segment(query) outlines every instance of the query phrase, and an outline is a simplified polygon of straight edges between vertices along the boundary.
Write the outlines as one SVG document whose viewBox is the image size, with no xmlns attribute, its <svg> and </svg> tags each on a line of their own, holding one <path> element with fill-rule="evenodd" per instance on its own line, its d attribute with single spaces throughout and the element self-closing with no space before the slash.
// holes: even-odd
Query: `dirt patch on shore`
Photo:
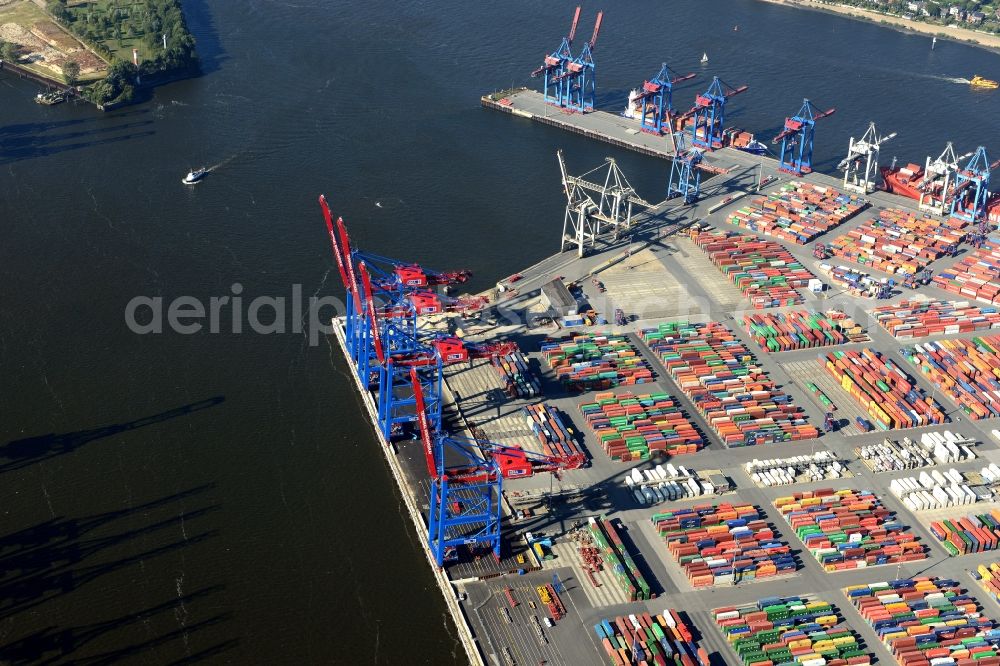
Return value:
<svg viewBox="0 0 1000 666">
<path fill-rule="evenodd" d="M 31 22 L 29 27 L 20 22 L 4 21 L 7 16 L 0 10 L 0 40 L 16 44 L 20 47 L 19 64 L 32 65 L 47 70 L 47 74 L 58 78 L 63 76 L 63 66 L 68 62 L 76 62 L 80 67 L 80 72 L 85 75 L 101 72 L 108 67 L 103 60 L 86 49 L 82 44 L 51 21 L 45 20 L 38 20 Z M 4 6 L 5 0 L 0 0 L 0 9 Z M 24 0 L 14 0 L 20 4 Z"/>
</svg>

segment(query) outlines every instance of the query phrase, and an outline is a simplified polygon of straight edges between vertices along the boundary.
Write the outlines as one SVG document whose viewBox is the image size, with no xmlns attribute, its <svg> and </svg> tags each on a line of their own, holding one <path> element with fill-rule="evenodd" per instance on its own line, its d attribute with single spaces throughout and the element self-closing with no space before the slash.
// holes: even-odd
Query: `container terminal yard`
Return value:
<svg viewBox="0 0 1000 666">
<path fill-rule="evenodd" d="M 689 77 L 665 66 L 628 97 L 624 116 L 593 109 L 599 13 L 592 37 L 572 55 L 579 8 L 568 34 L 536 71 L 542 90 L 515 89 L 482 97 L 484 107 L 664 159 L 665 200 L 656 204 L 638 195 L 613 159 L 580 176 L 569 174 L 560 153 L 551 165 L 553 181 L 559 167 L 566 198 L 565 220 L 550 220 L 555 255 L 498 281 L 488 293 L 462 294 L 469 270 L 437 271 L 356 248 L 334 202 L 319 198 L 347 299 L 347 312 L 333 328 L 472 664 L 1000 664 L 998 585 L 1000 530 L 1000 331 L 1000 242 L 991 232 L 990 164 L 984 147 L 953 161 L 930 161 L 914 198 L 880 190 L 879 145 L 892 138 L 870 127 L 850 143 L 836 176 L 811 170 L 812 143 L 826 111 L 807 101 L 771 144 L 725 126 L 725 105 L 742 90 L 715 79 L 685 113 L 671 85 Z"/>
</svg>

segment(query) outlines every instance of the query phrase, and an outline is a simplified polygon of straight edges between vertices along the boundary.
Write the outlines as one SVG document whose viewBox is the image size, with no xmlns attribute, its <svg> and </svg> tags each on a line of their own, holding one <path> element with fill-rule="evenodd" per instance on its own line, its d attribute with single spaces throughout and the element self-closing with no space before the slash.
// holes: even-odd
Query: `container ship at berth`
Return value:
<svg viewBox="0 0 1000 666">
<path fill-rule="evenodd" d="M 883 178 L 885 191 L 916 200 L 926 197 L 940 203 L 941 183 L 937 183 L 935 187 L 930 187 L 925 191 L 921 189 L 925 169 L 919 165 L 910 163 L 902 167 L 881 167 L 881 173 Z"/>
<path fill-rule="evenodd" d="M 881 167 L 880 170 L 883 181 L 882 187 L 887 192 L 918 201 L 922 207 L 940 210 L 948 203 L 942 203 L 942 193 L 945 188 L 945 181 L 941 179 L 925 178 L 925 168 L 913 163 L 909 163 L 901 167 Z M 993 223 L 1000 223 L 1000 193 L 991 193 L 986 206 L 987 219 Z"/>
<path fill-rule="evenodd" d="M 1000 286 L 1000 241 L 987 221 L 991 164 L 982 145 L 969 160 L 949 148 L 936 160 L 879 170 L 879 146 L 893 137 L 870 125 L 860 140 L 851 139 L 836 175 L 812 170 L 812 147 L 823 112 L 807 100 L 767 142 L 776 156 L 748 154 L 765 148 L 751 134 L 725 126 L 726 105 L 748 86 L 699 85 L 690 111 L 673 86 L 694 76 L 676 74 L 665 65 L 630 94 L 627 112 L 597 110 L 593 50 L 602 18 L 574 58 L 578 9 L 568 36 L 541 61 L 542 90 L 510 89 L 482 96 L 483 108 L 518 117 L 510 132 L 529 121 L 657 158 L 668 186 L 659 204 L 641 198 L 613 158 L 580 176 L 571 176 L 561 150 L 538 173 L 566 203 L 564 218 L 532 222 L 551 225 L 553 255 L 500 279 L 480 294 L 452 293 L 472 284 L 467 270 L 438 272 L 356 247 L 324 198 L 320 201 L 339 274 L 347 292 L 345 314 L 333 321 L 333 333 L 466 653 L 474 666 L 790 664 L 852 666 L 880 663 L 1000 666 L 1000 634 L 971 597 L 948 607 L 948 627 L 920 623 L 945 607 L 918 609 L 918 620 L 875 617 L 871 604 L 972 586 L 967 567 L 942 543 L 943 530 L 910 530 L 921 518 L 912 507 L 951 508 L 968 535 L 1000 501 L 1000 468 L 916 470 L 981 457 L 976 444 L 1000 439 L 1000 334 Z M 892 470 L 909 470 L 913 478 L 888 480 L 854 461 L 875 445 Z M 863 641 L 841 611 L 849 598 L 860 608 L 884 642 Z M 844 581 L 827 573 L 851 569 L 857 592 L 845 598 Z M 876 430 L 882 443 L 855 448 L 850 438 Z M 882 499 L 893 493 L 911 515 L 899 515 Z M 554 143 L 559 137 L 547 130 L 534 134 Z M 876 192 L 881 173 L 890 193 Z M 810 490 L 772 487 L 808 483 Z M 966 540 L 962 553 L 982 549 Z"/>
</svg>

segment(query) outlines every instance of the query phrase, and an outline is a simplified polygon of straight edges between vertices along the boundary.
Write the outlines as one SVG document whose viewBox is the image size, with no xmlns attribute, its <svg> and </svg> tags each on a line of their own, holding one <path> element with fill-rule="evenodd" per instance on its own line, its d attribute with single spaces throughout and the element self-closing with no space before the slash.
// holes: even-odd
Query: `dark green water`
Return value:
<svg viewBox="0 0 1000 666">
<path fill-rule="evenodd" d="M 204 76 L 159 88 L 150 102 L 102 116 L 84 107 L 33 105 L 34 86 L 0 73 L 0 510 L 0 658 L 16 662 L 110 663 L 452 663 L 463 661 L 446 613 L 337 354 L 324 338 L 314 347 L 305 333 L 235 334 L 226 310 L 218 333 L 135 335 L 125 325 L 125 306 L 136 296 L 209 299 L 241 286 L 246 297 L 340 294 L 315 196 L 324 191 L 364 248 L 440 268 L 471 267 L 481 288 L 555 250 L 563 209 L 554 150 L 563 147 L 573 171 L 591 168 L 613 149 L 479 108 L 481 92 L 524 82 L 544 52 L 555 47 L 573 11 L 570 3 L 294 2 L 193 2 L 184 3 L 206 64 Z M 995 150 L 1000 95 L 974 92 L 950 78 L 1000 74 L 1000 58 L 982 50 L 901 34 L 871 25 L 747 0 L 646 1 L 609 7 L 597 51 L 601 102 L 618 111 L 627 91 L 668 61 L 677 70 L 702 71 L 697 59 L 707 50 L 711 72 L 752 90 L 734 102 L 733 122 L 769 137 L 805 96 L 840 110 L 818 130 L 817 162 L 828 169 L 871 119 L 901 134 L 885 151 L 916 162 L 951 139 L 964 152 L 983 142 Z M 619 161 L 642 195 L 656 199 L 665 188 L 666 164 L 623 153 Z M 204 183 L 192 188 L 178 182 L 189 166 L 218 165 Z M 681 106 L 708 83 L 704 77 L 677 95 Z M 589 35 L 595 6 L 587 6 L 580 35 Z"/>
</svg>

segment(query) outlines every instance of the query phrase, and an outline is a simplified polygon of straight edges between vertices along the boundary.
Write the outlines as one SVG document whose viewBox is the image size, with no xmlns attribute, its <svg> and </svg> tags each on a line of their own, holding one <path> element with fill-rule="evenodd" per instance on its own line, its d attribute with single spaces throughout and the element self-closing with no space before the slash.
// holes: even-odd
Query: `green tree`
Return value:
<svg viewBox="0 0 1000 666">
<path fill-rule="evenodd" d="M 4 42 L 0 41 L 0 59 L 15 62 L 17 59 L 20 48 L 19 45 L 12 42 Z"/>
<path fill-rule="evenodd" d="M 65 0 L 48 0 L 46 7 L 47 11 L 55 18 L 63 22 L 68 22 L 72 20 L 72 16 L 67 7 Z"/>
<path fill-rule="evenodd" d="M 67 84 L 71 86 L 75 85 L 80 73 L 80 65 L 74 61 L 70 61 L 62 66 L 63 74 Z"/>
</svg>

